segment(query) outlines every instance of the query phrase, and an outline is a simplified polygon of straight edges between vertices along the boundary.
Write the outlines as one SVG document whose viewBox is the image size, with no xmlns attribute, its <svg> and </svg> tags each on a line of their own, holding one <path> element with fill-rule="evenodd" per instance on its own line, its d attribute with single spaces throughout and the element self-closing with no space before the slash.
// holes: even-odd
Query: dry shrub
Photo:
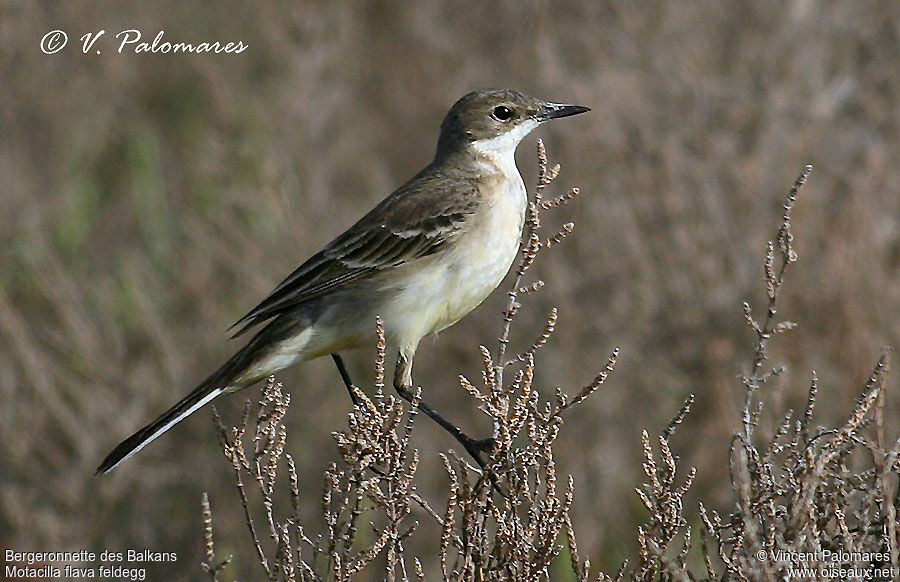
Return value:
<svg viewBox="0 0 900 582">
<path fill-rule="evenodd" d="M 546 344 L 556 325 L 556 311 L 552 311 L 541 334 L 525 351 L 510 358 L 506 354 L 512 324 L 520 308 L 519 297 L 542 288 L 543 282 L 523 286 L 523 279 L 539 252 L 564 238 L 574 227 L 569 222 L 554 236 L 541 239 L 540 211 L 563 205 L 577 194 L 577 188 L 553 200 L 543 201 L 543 190 L 557 175 L 559 167 L 550 168 L 540 141 L 538 183 L 530 209 L 521 257 L 512 286 L 497 349 L 482 348 L 482 377 L 479 385 L 460 375 L 460 384 L 494 425 L 494 449 L 483 469 L 451 451 L 442 456 L 448 479 L 446 500 L 440 510 L 421 497 L 416 486 L 419 452 L 410 445 L 417 409 L 384 392 L 385 341 L 379 320 L 374 397 L 355 389 L 361 403 L 350 412 L 347 430 L 334 433 L 341 459 L 326 471 L 322 496 L 323 533 L 314 536 L 300 521 L 298 477 L 293 458 L 284 452 L 287 435 L 284 418 L 291 399 L 273 377 L 262 390 L 249 454 L 244 444 L 251 408 L 249 400 L 241 424 L 229 430 L 219 423 L 222 447 L 233 466 L 244 515 L 262 567 L 270 580 L 349 580 L 366 569 L 382 569 L 384 580 L 426 579 L 421 560 L 405 551 L 404 542 L 418 530 L 417 514 L 438 524 L 441 534 L 435 544 L 443 580 L 551 580 L 551 563 L 567 548 L 566 580 L 675 580 L 892 579 L 900 572 L 896 475 L 900 439 L 885 440 L 884 409 L 888 353 L 882 354 L 846 423 L 835 428 L 812 427 L 819 383 L 813 371 L 805 408 L 799 415 L 788 409 L 772 435 L 758 429 L 767 385 L 781 370 L 770 362 L 771 339 L 796 325 L 778 318 L 778 300 L 788 269 L 799 258 L 793 246 L 791 211 L 812 167 L 807 165 L 787 197 L 781 223 L 767 250 L 763 269 L 767 300 L 763 318 L 756 319 L 748 302 L 743 304 L 744 319 L 755 335 L 748 373 L 741 378 L 746 393 L 730 448 L 721 447 L 718 458 L 729 465 L 733 505 L 718 511 L 701 502 L 695 511 L 683 501 L 698 472 L 694 467 L 679 477 L 678 460 L 669 443 L 696 400 L 691 395 L 653 443 L 646 429 L 642 434 L 644 482 L 636 491 L 648 517 L 637 529 L 639 555 L 632 569 L 626 561 L 614 576 L 591 572 L 589 559 L 580 557 L 572 520 L 575 487 L 571 476 L 561 482 L 553 451 L 565 411 L 583 401 L 603 384 L 619 356 L 615 349 L 600 375 L 571 398 L 558 388 L 552 401 L 542 401 L 535 385 L 535 353 Z M 275 493 L 280 460 L 285 459 L 291 509 L 286 517 L 277 517 Z M 214 580 L 231 558 L 215 564 L 208 504 L 204 495 L 207 556 L 204 568 Z M 254 489 L 260 497 L 263 520 L 256 519 L 248 495 Z M 508 384 L 502 380 L 507 369 L 514 375 Z M 245 475 L 258 486 L 247 487 Z M 260 520 L 267 535 L 260 539 Z"/>
<path fill-rule="evenodd" d="M 813 371 L 804 411 L 796 415 L 792 409 L 785 412 L 773 435 L 757 430 L 764 407 L 760 392 L 782 369 L 769 361 L 770 341 L 777 335 L 793 329 L 796 323 L 777 319 L 779 296 L 787 269 L 799 258 L 792 244 L 791 215 L 798 194 L 812 168 L 807 165 L 789 193 L 774 241 L 769 241 L 763 269 L 768 302 L 762 320 L 755 319 L 749 303 L 743 303 L 744 319 L 755 334 L 749 373 L 741 378 L 746 392 L 738 430 L 734 433 L 727 456 L 734 505 L 720 512 L 699 504 L 702 567 L 691 566 L 692 528 L 682 500 L 697 472 L 692 467 L 680 485 L 676 479 L 677 461 L 668 443 L 676 425 L 682 423 L 694 400 L 692 395 L 658 439 L 661 464 L 657 463 L 647 432 L 643 432 L 644 466 L 647 481 L 637 492 L 649 514 L 648 522 L 638 528 L 639 558 L 637 569 L 628 572 L 625 565 L 612 580 L 733 580 L 750 581 L 795 579 L 890 580 L 900 576 L 896 514 L 898 501 L 896 476 L 900 439 L 887 443 L 884 426 L 885 384 L 888 360 L 887 351 L 879 358 L 846 423 L 835 428 L 812 427 L 819 382 Z"/>
<path fill-rule="evenodd" d="M 334 433 L 342 461 L 326 470 L 322 503 L 325 532 L 313 538 L 299 522 L 298 478 L 292 458 L 284 452 L 287 430 L 282 422 L 290 401 L 272 377 L 264 389 L 256 418 L 252 452 L 248 455 L 242 440 L 248 429 L 249 401 L 241 424 L 227 431 L 220 423 L 221 445 L 233 467 L 247 524 L 263 569 L 271 580 L 350 580 L 356 573 L 379 564 L 386 580 L 425 579 L 420 561 L 404 553 L 404 541 L 415 532 L 417 523 L 409 516 L 416 507 L 440 526 L 439 563 L 444 580 L 490 579 L 527 581 L 549 579 L 550 564 L 562 549 L 561 538 L 567 539 L 572 570 L 584 579 L 590 563 L 579 558 L 570 512 L 574 497 L 574 482 L 569 476 L 561 485 L 552 451 L 566 410 L 581 403 L 603 384 L 616 362 L 618 350 L 614 350 L 601 374 L 571 397 L 557 387 L 553 401 L 542 401 L 534 383 L 535 353 L 544 347 L 555 329 L 556 311 L 552 310 L 540 335 L 526 350 L 511 357 L 507 354 L 512 324 L 521 307 L 518 297 L 539 291 L 543 282 L 524 283 L 525 275 L 541 251 L 561 242 L 575 227 L 569 222 L 553 235 L 542 239 L 541 212 L 563 206 L 578 195 L 577 189 L 544 201 L 544 189 L 558 176 L 559 166 L 549 166 L 542 142 L 538 141 L 538 179 L 533 198 L 530 202 L 521 254 L 511 288 L 496 351 L 482 346 L 482 377 L 479 385 L 460 375 L 459 383 L 494 425 L 493 447 L 484 468 L 452 452 L 442 456 L 449 481 L 445 508 L 439 513 L 417 494 L 415 482 L 419 453 L 409 445 L 417 409 L 406 410 L 401 400 L 383 392 L 385 342 L 382 323 L 377 321 L 376 392 L 372 398 L 356 388 L 361 404 L 350 413 L 347 430 Z M 281 520 L 273 514 L 277 467 L 282 456 L 287 462 L 292 514 Z M 244 474 L 257 483 L 272 549 L 265 551 L 250 506 Z M 368 542 L 358 541 L 362 519 L 368 519 L 373 530 Z M 218 574 L 211 551 L 206 563 L 213 578 Z M 511 382 L 503 382 L 506 371 L 512 374 Z M 207 532 L 207 547 L 211 547 L 211 531 Z"/>
<path fill-rule="evenodd" d="M 622 346 L 613 389 L 571 411 L 554 459 L 575 477 L 581 509 L 574 517 L 581 552 L 607 572 L 638 551 L 633 532 L 645 515 L 631 488 L 641 480 L 640 427 L 653 436 L 691 392 L 697 401 L 672 445 L 684 466 L 700 468 L 685 507 L 728 508 L 732 496 L 719 442 L 728 442 L 744 396 L 736 362 L 745 361 L 746 327 L 736 306 L 744 297 L 765 306 L 757 255 L 773 229 L 771 193 L 780 192 L 807 159 L 818 168 L 795 213 L 801 257 L 778 301 L 802 327 L 777 341 L 781 394 L 767 390 L 761 429 L 772 435 L 784 409 L 802 410 L 812 368 L 830 405 L 816 407 L 816 423 L 842 425 L 882 345 L 900 346 L 900 176 L 897 104 L 900 93 L 900 4 L 894 0 L 690 3 L 568 0 L 549 7 L 513 0 L 473 4 L 439 1 L 367 3 L 279 1 L 262 4 L 171 1 L 150 4 L 6 2 L 1 10 L 0 173 L 0 398 L 0 545 L 29 549 L 142 547 L 178 552 L 180 562 L 203 561 L 194 530 L 183 527 L 204 489 L 217 506 L 233 493 L 203 413 L 184 423 L 105 480 L 93 479 L 93 468 L 111 446 L 169 405 L 235 350 L 224 329 L 309 255 L 429 161 L 438 125 L 451 102 L 468 89 L 500 85 L 593 107 L 591 114 L 540 130 L 572 181 L 585 187 L 576 211 L 579 233 L 531 271 L 553 287 L 530 300 L 516 325 L 537 335 L 552 304 L 560 308 L 551 346 L 536 360 L 539 385 L 581 386 L 602 366 L 611 345 Z M 316 400 L 316 409 L 293 406 L 291 433 L 303 490 L 314 490 L 335 449 L 326 427 L 342 426 L 349 404 L 329 361 L 300 365 L 279 377 L 295 396 Z M 428 402 L 447 412 L 461 399 L 448 369 L 478 379 L 480 359 L 472 350 L 498 332 L 495 316 L 507 299 L 499 292 L 459 325 L 423 345 L 416 362 Z M 129 27 L 181 41 L 242 39 L 253 47 L 236 59 L 145 55 L 81 54 L 77 36 L 101 28 L 108 38 Z M 71 36 L 65 53 L 45 56 L 37 46 L 42 35 L 59 27 Z M 448 446 L 445 435 L 425 421 L 413 436 L 421 452 Z M 171 580 L 191 580 L 182 564 L 158 564 L 151 574 Z M 370 372 L 369 353 L 346 359 L 355 378 Z M 898 429 L 897 401 L 887 398 L 884 423 L 890 435 Z M 236 421 L 244 395 L 231 395 L 218 408 Z M 420 481 L 420 494 L 440 500 L 443 481 Z M 420 471 L 442 474 L 440 458 L 422 453 Z M 217 511 L 217 528 L 241 528 L 240 516 Z M 252 579 L 258 565 L 234 562 L 240 579 Z M 453 418 L 469 431 L 479 419 L 460 410 Z M 519 164 L 530 183 L 534 170 L 523 155 Z M 302 508 L 310 523 L 318 502 Z"/>
</svg>

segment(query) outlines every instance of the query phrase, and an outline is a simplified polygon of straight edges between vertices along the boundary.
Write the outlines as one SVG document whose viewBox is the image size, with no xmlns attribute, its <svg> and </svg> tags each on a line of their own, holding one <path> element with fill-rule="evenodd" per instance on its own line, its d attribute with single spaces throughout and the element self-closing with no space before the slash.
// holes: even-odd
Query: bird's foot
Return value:
<svg viewBox="0 0 900 582">
<path fill-rule="evenodd" d="M 463 434 L 462 444 L 466 450 L 478 464 L 483 469 L 490 459 L 490 455 L 493 450 L 495 443 L 495 438 L 488 438 L 479 440 L 473 439 Z"/>
</svg>

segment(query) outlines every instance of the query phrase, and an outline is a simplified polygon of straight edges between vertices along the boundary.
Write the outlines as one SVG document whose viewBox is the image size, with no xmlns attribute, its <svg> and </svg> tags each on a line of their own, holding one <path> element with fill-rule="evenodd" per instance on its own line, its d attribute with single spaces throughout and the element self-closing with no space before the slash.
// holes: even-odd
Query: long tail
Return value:
<svg viewBox="0 0 900 582">
<path fill-rule="evenodd" d="M 263 329 L 247 344 L 235 354 L 220 368 L 172 407 L 149 424 L 119 444 L 103 461 L 97 469 L 97 474 L 107 473 L 179 422 L 224 392 L 248 385 L 290 364 L 274 365 L 251 377 L 246 375 L 247 369 L 253 364 L 266 356 L 273 348 L 277 349 L 279 343 L 290 337 L 298 327 L 303 327 L 298 321 L 279 317 Z M 297 344 L 296 349 L 299 355 L 302 350 L 302 345 Z"/>
<path fill-rule="evenodd" d="M 102 462 L 97 469 L 97 474 L 107 473 L 189 415 L 224 392 L 225 388 L 210 382 L 215 379 L 211 377 L 202 383 L 189 394 L 152 422 L 119 444 Z"/>
</svg>

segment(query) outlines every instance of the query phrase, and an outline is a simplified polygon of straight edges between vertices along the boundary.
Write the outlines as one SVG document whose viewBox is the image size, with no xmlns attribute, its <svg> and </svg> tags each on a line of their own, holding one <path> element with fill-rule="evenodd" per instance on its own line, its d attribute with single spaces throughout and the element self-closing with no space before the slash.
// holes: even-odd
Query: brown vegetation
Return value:
<svg viewBox="0 0 900 582">
<path fill-rule="evenodd" d="M 568 210 L 580 230 L 533 269 L 548 285 L 520 315 L 511 352 L 525 351 L 556 305 L 556 332 L 535 360 L 535 384 L 546 399 L 555 385 L 584 386 L 619 345 L 619 362 L 604 391 L 571 411 L 554 449 L 556 465 L 576 482 L 573 521 L 580 555 L 610 574 L 641 548 L 633 533 L 649 514 L 632 487 L 642 479 L 641 429 L 655 435 L 690 393 L 695 402 L 672 440 L 681 478 L 658 480 L 678 488 L 692 466 L 699 470 L 683 501 L 696 550 L 704 519 L 694 512 L 702 498 L 713 526 L 733 527 L 730 467 L 742 465 L 740 442 L 729 448 L 746 392 L 735 376 L 752 374 L 746 346 L 758 338 L 741 316 L 740 303 L 767 305 L 759 264 L 771 226 L 773 200 L 806 161 L 817 167 L 793 216 L 800 257 L 778 302 L 800 327 L 777 337 L 778 361 L 785 368 L 754 396 L 766 402 L 746 462 L 750 476 L 773 442 L 794 441 L 793 424 L 779 434 L 786 409 L 805 410 L 812 369 L 816 371 L 817 424 L 843 427 L 883 347 L 900 345 L 900 190 L 898 106 L 900 99 L 900 5 L 890 0 L 829 2 L 570 2 L 541 7 L 506 0 L 470 6 L 439 2 L 349 4 L 164 2 L 150 5 L 7 3 L 0 5 L 0 181 L 0 538 L 0 546 L 29 550 L 146 548 L 178 552 L 178 564 L 150 565 L 153 578 L 194 580 L 203 556 L 196 505 L 205 490 L 214 508 L 218 554 L 234 553 L 236 578 L 258 577 L 253 548 L 238 536 L 244 518 L 225 510 L 235 500 L 231 478 L 202 412 L 101 481 L 91 471 L 109 447 L 177 399 L 232 351 L 223 331 L 285 274 L 428 161 L 441 116 L 458 95 L 477 86 L 513 86 L 540 97 L 589 105 L 593 111 L 578 122 L 539 130 L 582 194 Z M 427 400 L 473 435 L 491 430 L 454 377 L 480 377 L 479 345 L 494 337 L 508 299 L 499 292 L 463 322 L 420 347 L 415 368 Z M 281 379 L 295 398 L 288 420 L 300 491 L 314 491 L 337 451 L 329 432 L 345 425 L 351 405 L 329 360 L 301 365 Z M 129 55 L 80 53 L 78 36 L 101 28 L 109 35 L 130 27 L 180 40 L 241 39 L 252 47 L 241 55 Z M 446 496 L 447 476 L 439 455 L 454 443 L 421 418 L 411 439 L 419 453 L 420 496 L 435 503 Z M 870 439 L 834 443 L 834 433 L 816 439 L 817 446 L 856 463 L 879 433 L 870 422 Z M 68 30 L 71 48 L 54 56 L 39 52 L 39 38 L 54 27 Z M 871 405 L 888 436 L 897 433 L 896 405 L 879 397 Z M 361 386 L 372 386 L 369 352 L 348 363 Z M 315 495 L 300 504 L 302 523 L 314 523 L 322 511 Z M 423 519 L 414 538 L 440 540 L 440 527 Z M 239 414 L 241 395 L 221 402 L 222 416 Z M 750 486 L 748 508 L 768 498 Z M 848 500 L 865 500 L 870 490 L 848 489 Z M 519 166 L 533 177 L 529 145 Z M 433 556 L 409 541 L 409 555 Z M 833 500 L 811 499 L 823 512 Z M 778 443 L 773 455 L 791 454 Z"/>
<path fill-rule="evenodd" d="M 788 269 L 798 260 L 791 220 L 798 194 L 813 168 L 807 165 L 786 198 L 781 225 L 767 247 L 763 270 L 767 301 L 763 317 L 757 320 L 749 303 L 743 303 L 745 321 L 756 335 L 749 372 L 742 377 L 745 395 L 727 459 L 731 480 L 731 497 L 723 514 L 700 501 L 697 514 L 684 500 L 699 472 L 691 467 L 678 482 L 678 461 L 669 444 L 675 429 L 685 421 L 696 398 L 692 394 L 658 436 L 659 463 L 646 429 L 641 434 L 646 482 L 635 491 L 649 515 L 636 530 L 639 551 L 633 567 L 626 559 L 613 577 L 592 571 L 589 558 L 580 558 L 572 516 L 576 489 L 570 475 L 564 493 L 559 492 L 554 446 L 560 436 L 564 412 L 588 399 L 607 379 L 619 356 L 615 350 L 601 373 L 571 399 L 558 387 L 555 402 L 542 403 L 535 387 L 535 357 L 556 329 L 555 309 L 537 341 L 514 359 L 503 358 L 513 322 L 521 309 L 517 296 L 544 286 L 519 287 L 539 252 L 563 238 L 558 234 L 542 241 L 540 211 L 567 203 L 578 191 L 543 202 L 543 189 L 558 175 L 559 166 L 549 169 L 542 142 L 538 140 L 538 184 L 523 238 L 525 243 L 512 286 L 496 353 L 483 346 L 482 390 L 461 375 L 460 383 L 493 423 L 495 444 L 488 464 L 479 468 L 452 452 L 442 456 L 449 479 L 444 508 L 435 509 L 419 495 L 419 452 L 410 446 L 415 412 L 405 414 L 402 402 L 383 393 L 385 345 L 382 323 L 377 321 L 376 394 L 373 400 L 357 389 L 361 403 L 351 413 L 347 430 L 334 433 L 342 461 L 327 468 L 322 503 L 323 534 L 314 535 L 301 517 L 297 469 L 292 457 L 285 453 L 287 433 L 285 418 L 291 400 L 271 377 L 259 403 L 250 455 L 244 445 L 252 403 L 248 399 L 240 426 L 227 430 L 217 416 L 221 445 L 232 466 L 250 536 L 267 580 L 351 581 L 360 573 L 391 581 L 425 580 L 428 558 L 405 551 L 419 526 L 415 514 L 440 526 L 439 565 L 442 580 L 505 580 L 527 582 L 555 579 L 615 581 L 840 579 L 891 580 L 900 576 L 900 529 L 897 523 L 900 438 L 887 442 L 884 423 L 888 358 L 884 353 L 876 364 L 848 420 L 839 428 L 812 427 L 819 380 L 814 373 L 802 415 L 789 410 L 772 436 L 757 433 L 764 406 L 761 394 L 784 369 L 770 362 L 770 341 L 797 326 L 795 322 L 778 319 L 779 301 Z M 286 460 L 292 512 L 284 519 L 275 512 L 278 469 L 283 456 Z M 215 564 L 211 526 L 204 531 L 208 552 L 204 567 L 214 581 L 232 557 Z M 263 512 L 254 520 L 244 475 L 257 483 Z M 551 565 L 565 549 L 571 566 L 551 576 Z M 700 517 L 700 550 L 692 553 L 696 518 Z M 512 366 L 516 373 L 513 382 L 504 385 L 503 371 Z M 268 523 L 268 536 L 262 536 L 254 523 Z M 360 541 L 360 528 L 372 528 L 369 539 Z M 204 522 L 208 524 L 209 504 L 203 495 Z"/>
</svg>

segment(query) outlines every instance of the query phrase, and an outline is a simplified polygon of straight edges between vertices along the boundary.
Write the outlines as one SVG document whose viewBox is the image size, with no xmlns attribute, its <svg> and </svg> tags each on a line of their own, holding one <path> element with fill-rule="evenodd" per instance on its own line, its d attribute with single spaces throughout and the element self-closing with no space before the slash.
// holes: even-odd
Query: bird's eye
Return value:
<svg viewBox="0 0 900 582">
<path fill-rule="evenodd" d="M 494 108 L 491 115 L 496 119 L 503 122 L 508 121 L 513 118 L 514 114 L 513 110 L 506 106 L 501 105 Z"/>
</svg>

